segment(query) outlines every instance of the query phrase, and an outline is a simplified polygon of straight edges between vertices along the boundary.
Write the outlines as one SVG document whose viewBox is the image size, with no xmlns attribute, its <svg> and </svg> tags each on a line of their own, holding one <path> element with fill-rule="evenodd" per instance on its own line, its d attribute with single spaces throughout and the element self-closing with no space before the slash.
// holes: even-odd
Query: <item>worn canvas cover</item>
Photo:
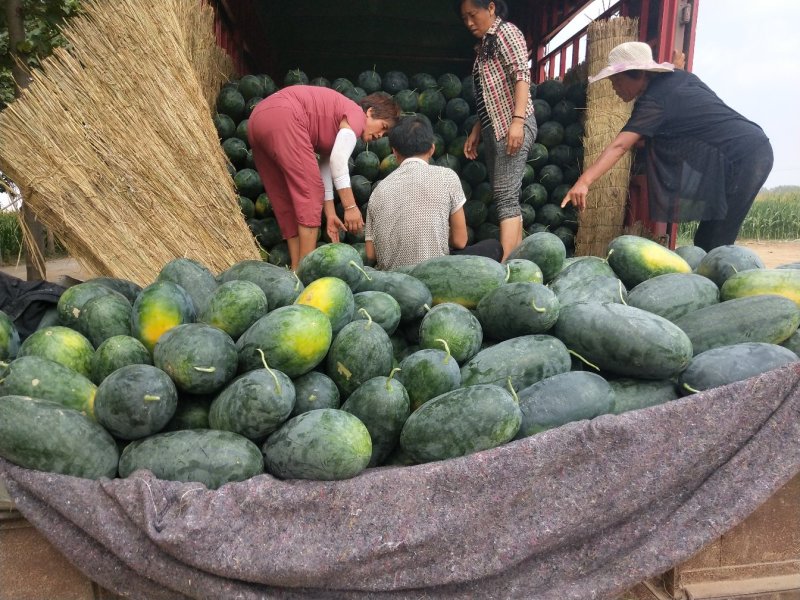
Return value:
<svg viewBox="0 0 800 600">
<path fill-rule="evenodd" d="M 742 382 L 636 412 L 578 422 L 498 448 L 453 460 L 411 467 L 370 469 L 352 480 L 335 482 L 281 481 L 265 475 L 210 491 L 197 484 L 161 481 L 142 471 L 127 479 L 92 481 L 21 469 L 0 460 L 0 472 L 18 509 L 85 574 L 105 587 L 127 597 L 151 600 L 192 598 L 259 599 L 395 598 L 400 599 L 612 599 L 645 578 L 667 571 L 737 524 L 800 470 L 800 365 L 794 365 Z"/>
</svg>

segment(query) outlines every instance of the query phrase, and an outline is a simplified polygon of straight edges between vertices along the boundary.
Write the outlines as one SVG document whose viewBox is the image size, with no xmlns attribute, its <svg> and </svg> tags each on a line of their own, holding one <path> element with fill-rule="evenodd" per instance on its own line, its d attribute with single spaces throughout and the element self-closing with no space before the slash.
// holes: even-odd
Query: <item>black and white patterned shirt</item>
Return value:
<svg viewBox="0 0 800 600">
<path fill-rule="evenodd" d="M 420 158 L 406 158 L 401 165 L 377 185 L 370 197 L 367 208 L 365 239 L 372 241 L 375 247 L 378 269 L 389 270 L 402 266 L 415 265 L 427 259 L 449 254 L 449 216 L 462 207 L 466 200 L 458 175 L 450 168 L 430 165 Z"/>
</svg>

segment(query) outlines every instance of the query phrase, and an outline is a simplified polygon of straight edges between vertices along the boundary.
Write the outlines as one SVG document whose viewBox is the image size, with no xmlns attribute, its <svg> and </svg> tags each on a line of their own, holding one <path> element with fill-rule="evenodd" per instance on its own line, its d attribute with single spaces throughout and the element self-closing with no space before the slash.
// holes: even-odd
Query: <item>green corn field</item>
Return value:
<svg viewBox="0 0 800 600">
<path fill-rule="evenodd" d="M 800 187 L 790 186 L 762 192 L 757 198 L 750 210 L 740 231 L 739 239 L 762 240 L 800 240 Z M 679 239 L 691 240 L 697 228 L 698 222 L 689 222 L 680 224 L 678 235 Z"/>
<path fill-rule="evenodd" d="M 22 236 L 16 212 L 0 212 L 0 263 L 14 262 L 19 255 L 22 243 Z"/>
</svg>

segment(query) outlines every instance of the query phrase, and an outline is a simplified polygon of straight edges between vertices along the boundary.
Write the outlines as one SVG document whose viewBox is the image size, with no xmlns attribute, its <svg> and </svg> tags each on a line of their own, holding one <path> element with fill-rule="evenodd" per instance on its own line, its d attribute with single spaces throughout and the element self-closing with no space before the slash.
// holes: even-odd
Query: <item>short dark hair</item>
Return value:
<svg viewBox="0 0 800 600">
<path fill-rule="evenodd" d="M 410 157 L 423 154 L 429 151 L 434 142 L 433 131 L 429 120 L 423 116 L 417 115 L 410 115 L 401 117 L 398 123 L 388 134 L 390 145 L 399 154 L 404 157 Z"/>
<path fill-rule="evenodd" d="M 476 7 L 484 9 L 488 9 L 490 3 L 494 2 L 496 14 L 503 19 L 506 19 L 508 14 L 508 9 L 505 0 L 455 0 L 453 3 L 454 8 L 459 17 L 461 14 L 461 6 L 466 1 L 470 2 Z"/>
</svg>

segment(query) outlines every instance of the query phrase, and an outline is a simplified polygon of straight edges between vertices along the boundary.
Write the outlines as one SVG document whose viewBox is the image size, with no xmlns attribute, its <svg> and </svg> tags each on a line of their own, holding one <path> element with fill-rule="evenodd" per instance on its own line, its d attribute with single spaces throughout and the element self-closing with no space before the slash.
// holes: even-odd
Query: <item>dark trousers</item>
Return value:
<svg viewBox="0 0 800 600">
<path fill-rule="evenodd" d="M 450 252 L 453 255 L 474 255 L 487 257 L 499 262 L 503 254 L 503 250 L 499 241 L 494 239 L 485 239 L 487 240 L 482 240 L 472 245 L 467 246 L 461 250 L 451 249 Z"/>
<path fill-rule="evenodd" d="M 708 252 L 715 247 L 734 244 L 740 230 L 741 226 L 757 195 L 762 188 L 772 168 L 774 159 L 772 148 L 769 142 L 764 143 L 754 150 L 751 158 L 745 163 L 734 164 L 731 169 L 733 176 L 727 185 L 726 196 L 728 204 L 728 210 L 725 218 L 720 220 L 701 221 L 694 237 L 694 245 L 701 247 Z"/>
</svg>

